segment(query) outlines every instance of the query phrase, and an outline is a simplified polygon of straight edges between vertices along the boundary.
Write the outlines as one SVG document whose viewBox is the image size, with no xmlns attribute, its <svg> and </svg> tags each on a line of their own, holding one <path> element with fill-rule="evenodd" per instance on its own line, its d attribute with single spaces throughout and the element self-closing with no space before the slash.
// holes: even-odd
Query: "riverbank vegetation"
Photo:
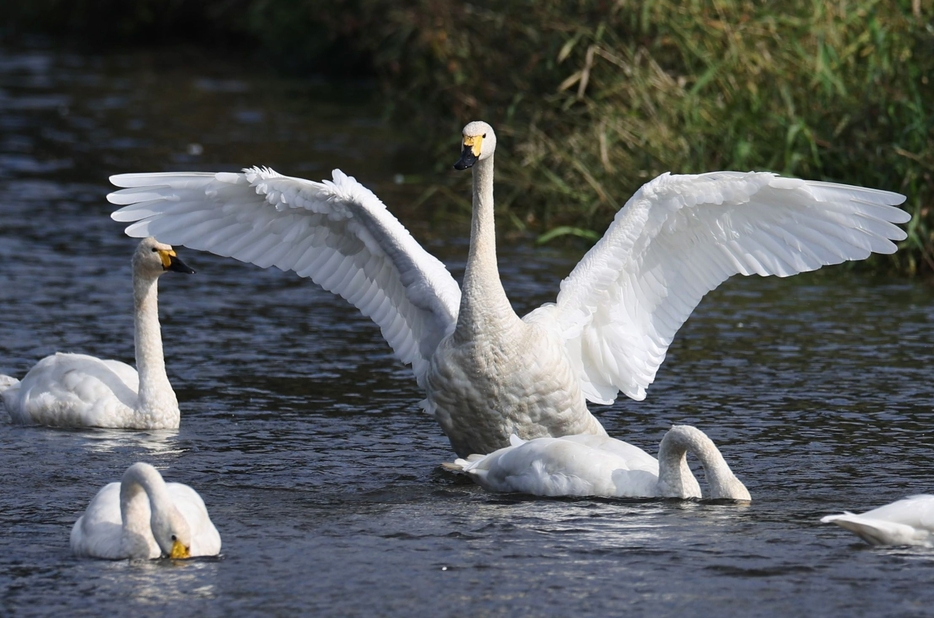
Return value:
<svg viewBox="0 0 934 618">
<path fill-rule="evenodd" d="M 498 157 L 498 206 L 514 225 L 548 238 L 564 235 L 596 237 L 637 186 L 663 171 L 696 172 L 716 169 L 761 170 L 895 190 L 909 195 L 905 206 L 913 215 L 903 249 L 885 263 L 907 273 L 934 272 L 934 13 L 932 7 L 917 0 L 844 0 L 833 3 L 780 0 L 768 3 L 741 0 L 675 1 L 525 0 L 512 2 L 433 0 L 211 0 L 201 3 L 166 0 L 91 3 L 35 0 L 11 18 L 20 25 L 124 44 L 134 41 L 198 40 L 223 45 L 248 45 L 286 70 L 376 76 L 394 119 L 415 129 L 417 138 L 433 145 L 425 161 L 436 160 L 439 170 L 451 162 L 451 138 L 468 119 L 484 118 L 496 127 L 502 152 Z"/>
</svg>

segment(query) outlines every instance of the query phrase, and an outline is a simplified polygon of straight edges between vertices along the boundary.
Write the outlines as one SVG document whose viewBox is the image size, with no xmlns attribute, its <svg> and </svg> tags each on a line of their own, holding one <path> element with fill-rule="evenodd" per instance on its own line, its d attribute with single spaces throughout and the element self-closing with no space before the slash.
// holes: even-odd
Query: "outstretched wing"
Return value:
<svg viewBox="0 0 934 618">
<path fill-rule="evenodd" d="M 911 216 L 894 206 L 906 200 L 898 193 L 829 183 L 779 177 L 770 173 L 715 172 L 698 175 L 662 175 L 641 187 L 620 211 L 606 233 L 562 283 L 556 306 L 549 308 L 565 338 L 588 400 L 610 404 L 620 391 L 637 400 L 642 400 L 675 334 L 706 293 L 734 274 L 787 276 L 850 260 L 862 260 L 874 252 L 890 254 L 907 234 L 893 224 L 907 222 Z"/>
<path fill-rule="evenodd" d="M 109 202 L 124 206 L 112 214 L 114 221 L 133 222 L 125 231 L 132 237 L 156 236 L 160 241 L 231 257 L 266 268 L 272 265 L 311 279 L 327 290 L 339 294 L 376 322 L 398 358 L 412 367 L 420 386 L 439 341 L 454 328 L 460 297 L 459 287 L 444 265 L 420 246 L 374 194 L 352 178 L 335 169 L 332 181 L 315 182 L 281 175 L 267 168 L 251 168 L 239 173 L 156 173 L 124 174 L 111 177 L 112 184 L 125 188 L 108 195 Z"/>
</svg>

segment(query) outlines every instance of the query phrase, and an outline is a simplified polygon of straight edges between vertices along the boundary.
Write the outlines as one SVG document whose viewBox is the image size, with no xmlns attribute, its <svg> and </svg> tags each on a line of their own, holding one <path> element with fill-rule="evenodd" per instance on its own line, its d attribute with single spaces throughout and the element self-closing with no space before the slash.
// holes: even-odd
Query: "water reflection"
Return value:
<svg viewBox="0 0 934 618">
<path fill-rule="evenodd" d="M 94 597 L 122 596 L 125 601 L 141 608 L 165 608 L 167 603 L 176 603 L 180 606 L 199 600 L 210 601 L 218 596 L 216 581 L 219 561 L 215 559 L 165 560 L 103 562 L 99 573 L 93 573 L 98 567 L 89 565 L 89 580 L 92 584 Z"/>
<path fill-rule="evenodd" d="M 154 430 L 140 432 L 123 430 L 101 429 L 96 429 L 89 431 L 84 430 L 79 432 L 89 450 L 101 455 L 118 452 L 139 452 L 142 456 L 149 455 L 179 455 L 185 451 L 178 444 L 178 429 Z"/>
</svg>

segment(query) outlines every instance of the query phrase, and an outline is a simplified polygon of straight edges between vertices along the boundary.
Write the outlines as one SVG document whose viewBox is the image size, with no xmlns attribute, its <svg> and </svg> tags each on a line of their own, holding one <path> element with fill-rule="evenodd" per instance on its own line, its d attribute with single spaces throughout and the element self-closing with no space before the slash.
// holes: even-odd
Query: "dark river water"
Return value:
<svg viewBox="0 0 934 618">
<path fill-rule="evenodd" d="M 408 368 L 395 363 L 377 328 L 343 301 L 296 277 L 180 248 L 196 276 L 165 275 L 159 287 L 168 372 L 183 408 L 181 429 L 157 433 L 17 427 L 0 415 L 0 615 L 577 616 L 859 616 L 922 616 L 934 612 L 934 550 L 870 547 L 819 517 L 845 509 L 861 511 L 915 493 L 934 491 L 931 360 L 934 355 L 934 290 L 914 281 L 872 278 L 838 267 L 785 280 L 736 277 L 707 297 L 679 334 L 644 402 L 620 401 L 597 412 L 610 434 L 654 452 L 670 423 L 693 423 L 711 436 L 754 497 L 750 506 L 695 501 L 549 500 L 491 494 L 438 468 L 454 456 L 438 425 L 416 407 L 421 395 Z M 433 198 L 413 208 L 421 189 L 394 186 L 396 174 L 411 174 L 411 156 L 389 149 L 394 133 L 382 122 L 375 90 L 272 77 L 219 59 L 177 52 L 98 57 L 7 44 L 0 54 L 0 372 L 21 376 L 40 358 L 59 349 L 133 362 L 129 260 L 135 245 L 109 217 L 107 176 L 130 171 L 225 169 L 268 163 L 280 172 L 320 179 L 337 166 L 374 188 L 407 226 L 460 277 L 466 250 L 466 222 L 444 219 L 459 207 Z M 221 557 L 179 563 L 84 560 L 71 556 L 69 530 L 96 491 L 139 459 L 159 466 L 168 480 L 189 483 L 201 493 L 224 540 Z M 520 313 L 554 297 L 558 282 L 584 252 L 502 242 L 504 284 Z"/>
</svg>

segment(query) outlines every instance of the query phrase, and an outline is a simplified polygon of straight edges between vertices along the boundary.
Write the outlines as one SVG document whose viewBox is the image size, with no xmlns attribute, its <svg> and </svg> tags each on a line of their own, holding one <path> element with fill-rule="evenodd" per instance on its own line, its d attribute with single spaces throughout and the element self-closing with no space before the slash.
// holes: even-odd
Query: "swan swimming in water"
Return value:
<svg viewBox="0 0 934 618">
<path fill-rule="evenodd" d="M 210 519 L 203 500 L 193 488 L 181 483 L 166 483 L 157 470 L 149 464 L 138 462 L 129 467 L 118 482 L 109 483 L 97 493 L 72 529 L 70 540 L 72 550 L 77 556 L 107 559 L 152 559 L 162 557 L 178 559 L 219 554 L 221 546 L 220 535 Z"/>
<path fill-rule="evenodd" d="M 267 267 L 293 271 L 344 297 L 377 323 L 400 361 L 411 364 L 416 379 L 427 395 L 420 405 L 439 422 L 458 456 L 490 452 L 508 445 L 512 433 L 524 439 L 577 434 L 607 435 L 585 402 L 612 404 L 620 391 L 637 400 L 643 399 L 677 330 L 708 291 L 736 273 L 786 276 L 879 253 L 892 253 L 906 234 L 894 224 L 909 221 L 909 214 L 892 206 L 904 202 L 904 195 L 879 190 L 781 177 L 771 173 L 714 172 L 694 175 L 662 175 L 641 187 L 617 214 L 606 233 L 561 284 L 557 299 L 520 318 L 513 310 L 498 275 L 494 228 L 493 167 L 496 136 L 489 124 L 471 121 L 463 130 L 463 153 L 455 168 L 473 170 L 473 205 L 470 245 L 462 289 L 440 261 L 425 251 L 373 193 L 337 169 L 331 181 L 314 182 L 255 167 L 239 173 L 132 173 L 110 177 L 119 190 L 108 195 L 108 201 L 123 207 L 111 214 L 116 221 L 132 223 L 125 230 L 129 236 L 156 235 L 166 241 Z"/>
<path fill-rule="evenodd" d="M 43 358 L 19 381 L 9 376 L 0 375 L 0 397 L 13 422 L 54 426 L 153 429 L 177 428 L 181 419 L 177 399 L 166 375 L 158 313 L 157 296 L 158 278 L 167 271 L 190 273 L 195 272 L 182 262 L 171 247 L 150 237 L 141 241 L 132 259 L 135 324 L 136 369 L 120 361 L 102 359 L 82 354 L 58 353 Z"/>
<path fill-rule="evenodd" d="M 675 425 L 666 434 L 660 443 L 658 460 L 632 444 L 608 437 L 585 434 L 525 441 L 513 436 L 511 445 L 484 456 L 475 455 L 444 464 L 445 468 L 466 473 L 487 490 L 555 497 L 561 496 L 701 498 L 702 492 L 687 463 L 686 456 L 689 452 L 701 461 L 710 489 L 706 498 L 751 501 L 750 493 L 733 473 L 715 445 L 703 432 L 691 426 Z"/>
<path fill-rule="evenodd" d="M 934 548 L 934 495 L 916 495 L 860 514 L 846 513 L 839 515 L 829 515 L 822 518 L 821 523 L 834 523 L 855 534 L 868 543 L 874 545 L 915 545 Z"/>
</svg>

